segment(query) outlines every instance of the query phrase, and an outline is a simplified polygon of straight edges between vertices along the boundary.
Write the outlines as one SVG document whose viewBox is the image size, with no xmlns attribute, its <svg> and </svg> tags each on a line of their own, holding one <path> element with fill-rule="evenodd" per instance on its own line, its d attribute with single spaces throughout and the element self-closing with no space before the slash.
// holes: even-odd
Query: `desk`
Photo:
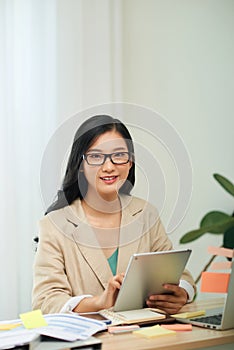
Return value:
<svg viewBox="0 0 234 350">
<path fill-rule="evenodd" d="M 162 349 L 171 350 L 169 349 L 178 350 L 203 348 L 230 343 L 234 343 L 234 329 L 224 331 L 212 330 L 193 326 L 193 330 L 188 332 L 179 332 L 175 335 L 164 336 L 159 338 L 149 339 L 137 336 L 131 333 L 119 334 L 110 334 L 106 332 L 96 335 L 102 342 L 102 350 L 111 350 L 115 349 L 122 350 L 132 349 L 137 350 L 143 350 Z M 207 309 L 215 307 L 222 307 L 224 299 L 214 299 L 197 301 L 187 305 L 182 308 L 180 312 L 194 311 L 203 309 Z"/>
</svg>

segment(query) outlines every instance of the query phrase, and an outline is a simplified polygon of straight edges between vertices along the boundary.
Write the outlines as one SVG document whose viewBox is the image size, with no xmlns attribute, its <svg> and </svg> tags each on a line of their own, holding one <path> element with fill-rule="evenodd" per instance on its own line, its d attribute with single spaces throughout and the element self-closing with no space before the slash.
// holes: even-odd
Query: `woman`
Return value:
<svg viewBox="0 0 234 350">
<path fill-rule="evenodd" d="M 115 302 L 130 257 L 133 253 L 168 250 L 172 249 L 172 245 L 165 232 L 155 208 L 144 200 L 131 196 L 130 192 L 134 185 L 135 179 L 135 159 L 132 139 L 125 125 L 118 120 L 106 115 L 99 115 L 90 118 L 81 125 L 75 136 L 61 191 L 59 191 L 57 201 L 47 210 L 47 214 L 40 222 L 39 244 L 35 259 L 34 270 L 33 308 L 41 308 L 43 313 L 64 312 L 71 310 L 78 312 L 96 311 L 112 307 Z M 183 305 L 193 299 L 195 287 L 193 280 L 189 272 L 185 271 L 179 285 L 165 285 L 164 288 L 171 292 L 170 294 L 152 295 L 145 301 L 148 306 L 162 309 L 171 314 L 178 312 Z"/>
</svg>

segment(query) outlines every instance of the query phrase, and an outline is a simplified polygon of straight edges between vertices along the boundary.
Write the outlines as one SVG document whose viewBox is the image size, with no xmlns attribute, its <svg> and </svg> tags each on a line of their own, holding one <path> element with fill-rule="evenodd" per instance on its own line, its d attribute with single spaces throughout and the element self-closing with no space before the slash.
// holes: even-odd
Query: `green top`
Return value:
<svg viewBox="0 0 234 350">
<path fill-rule="evenodd" d="M 117 266 L 118 252 L 118 247 L 111 256 L 107 259 L 110 267 L 113 274 L 114 275 L 116 275 Z"/>
</svg>

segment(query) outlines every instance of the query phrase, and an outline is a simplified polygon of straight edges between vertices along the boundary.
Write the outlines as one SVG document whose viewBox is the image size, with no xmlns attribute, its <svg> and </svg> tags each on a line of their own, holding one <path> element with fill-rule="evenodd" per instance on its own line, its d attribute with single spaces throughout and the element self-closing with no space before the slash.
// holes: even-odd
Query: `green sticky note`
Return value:
<svg viewBox="0 0 234 350">
<path fill-rule="evenodd" d="M 22 321 L 25 328 L 29 329 L 41 327 L 46 326 L 48 325 L 45 319 L 42 314 L 41 310 L 37 310 L 29 312 L 21 314 L 20 313 L 20 317 Z"/>
</svg>

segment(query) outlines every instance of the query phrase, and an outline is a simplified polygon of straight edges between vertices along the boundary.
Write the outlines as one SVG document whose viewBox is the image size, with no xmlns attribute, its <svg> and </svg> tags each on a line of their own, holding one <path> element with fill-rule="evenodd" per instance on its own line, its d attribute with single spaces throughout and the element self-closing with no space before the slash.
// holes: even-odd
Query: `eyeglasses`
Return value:
<svg viewBox="0 0 234 350">
<path fill-rule="evenodd" d="M 116 152 L 114 153 L 107 154 L 99 153 L 92 153 L 84 154 L 83 157 L 89 165 L 99 166 L 104 164 L 107 158 L 109 158 L 113 164 L 120 165 L 127 164 L 130 160 L 130 153 L 128 152 Z"/>
</svg>

